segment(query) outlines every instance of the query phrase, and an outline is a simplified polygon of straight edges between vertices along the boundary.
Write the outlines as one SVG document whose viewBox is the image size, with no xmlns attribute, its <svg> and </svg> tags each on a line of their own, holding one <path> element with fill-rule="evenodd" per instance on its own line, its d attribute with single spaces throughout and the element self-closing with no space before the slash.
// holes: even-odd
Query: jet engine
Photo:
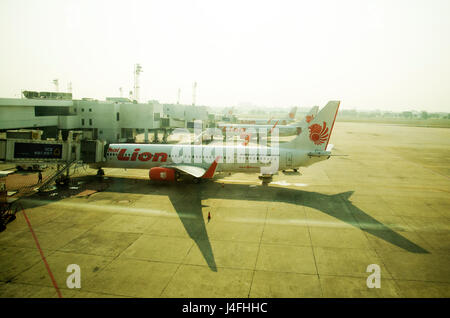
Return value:
<svg viewBox="0 0 450 318">
<path fill-rule="evenodd" d="M 152 168 L 151 168 L 149 172 L 149 176 L 151 180 L 168 181 L 176 181 L 177 177 L 177 174 L 175 170 L 170 168 L 156 167 Z"/>
</svg>

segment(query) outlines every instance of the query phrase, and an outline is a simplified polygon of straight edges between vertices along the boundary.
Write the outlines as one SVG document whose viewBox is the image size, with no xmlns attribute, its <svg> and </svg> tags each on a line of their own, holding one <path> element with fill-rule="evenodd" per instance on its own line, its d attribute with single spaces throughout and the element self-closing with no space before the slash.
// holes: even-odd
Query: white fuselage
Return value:
<svg viewBox="0 0 450 318">
<path fill-rule="evenodd" d="M 250 118 L 246 119 L 244 118 L 240 118 L 242 119 L 238 119 L 240 124 L 247 125 L 273 125 L 277 123 L 281 125 L 285 125 L 294 121 L 294 119 L 293 118 L 275 119 L 268 119 L 270 120 L 264 119 L 260 119 Z"/>
<path fill-rule="evenodd" d="M 233 145 L 235 146 L 195 145 L 173 145 L 167 144 L 163 145 L 145 144 L 110 144 L 106 154 L 106 161 L 92 165 L 95 167 L 126 168 L 135 169 L 150 169 L 154 167 L 173 165 L 190 165 L 200 167 L 207 169 L 216 158 L 220 156 L 216 171 L 219 172 L 247 172 L 249 173 L 260 172 L 261 167 L 275 167 L 275 171 L 296 168 L 303 166 L 308 166 L 315 162 L 325 159 L 321 157 L 309 157 L 307 150 L 278 148 L 268 147 L 260 147 Z M 271 164 L 274 159 L 275 164 Z"/>
<path fill-rule="evenodd" d="M 240 124 L 234 124 L 220 123 L 217 127 L 225 133 L 250 134 L 251 135 L 261 134 L 261 131 L 269 135 L 272 133 L 276 127 L 279 136 L 291 136 L 297 134 L 298 132 L 297 126 L 297 125 L 270 125 Z M 299 124 L 298 127 L 301 127 L 301 124 Z"/>
</svg>

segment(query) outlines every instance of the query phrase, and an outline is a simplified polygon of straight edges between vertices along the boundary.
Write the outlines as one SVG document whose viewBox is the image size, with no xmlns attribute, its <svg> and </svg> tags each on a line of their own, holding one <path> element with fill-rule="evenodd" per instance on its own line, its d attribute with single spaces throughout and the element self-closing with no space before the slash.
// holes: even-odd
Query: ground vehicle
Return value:
<svg viewBox="0 0 450 318">
<path fill-rule="evenodd" d="M 5 181 L 2 179 L 8 174 L 4 174 L 0 176 L 0 232 L 5 230 L 8 223 L 12 221 L 16 218 L 15 214 L 17 211 L 17 207 L 14 207 L 13 204 L 18 198 L 8 198 L 7 193 Z"/>
<path fill-rule="evenodd" d="M 19 171 L 27 170 L 28 171 L 37 171 L 45 169 L 47 166 L 48 165 L 36 164 L 18 164 L 17 166 L 16 164 L 16 169 Z"/>
</svg>

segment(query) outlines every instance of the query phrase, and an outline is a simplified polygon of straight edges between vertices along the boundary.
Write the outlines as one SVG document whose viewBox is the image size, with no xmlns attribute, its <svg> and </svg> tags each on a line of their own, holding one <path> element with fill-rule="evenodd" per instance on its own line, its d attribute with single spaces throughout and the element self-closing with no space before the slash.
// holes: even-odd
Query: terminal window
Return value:
<svg viewBox="0 0 450 318">
<path fill-rule="evenodd" d="M 84 127 L 85 121 L 84 119 L 81 119 L 81 123 Z"/>
<path fill-rule="evenodd" d="M 36 117 L 43 116 L 66 116 L 71 115 L 71 107 L 61 106 L 35 106 L 35 115 Z"/>
<path fill-rule="evenodd" d="M 62 159 L 62 144 L 51 144 L 31 143 L 27 143 L 15 142 L 14 145 L 14 158 L 18 158 L 41 159 Z"/>
<path fill-rule="evenodd" d="M 92 119 L 89 119 L 89 125 L 93 126 L 92 125 Z"/>
</svg>

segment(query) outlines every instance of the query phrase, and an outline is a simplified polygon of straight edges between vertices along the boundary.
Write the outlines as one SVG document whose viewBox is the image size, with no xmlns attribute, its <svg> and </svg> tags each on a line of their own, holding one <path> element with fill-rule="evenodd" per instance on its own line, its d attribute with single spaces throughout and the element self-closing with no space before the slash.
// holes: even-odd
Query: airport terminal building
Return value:
<svg viewBox="0 0 450 318">
<path fill-rule="evenodd" d="M 155 100 L 147 103 L 138 103 L 125 98 L 110 97 L 103 101 L 86 98 L 79 100 L 72 100 L 72 93 L 39 92 L 23 91 L 24 98 L 0 98 L 0 131 L 16 129 L 38 129 L 43 131 L 42 139 L 53 138 L 57 139 L 60 131 L 64 140 L 70 130 L 82 130 L 87 137 L 108 142 L 134 142 L 134 138 L 138 132 L 145 132 L 145 141 L 149 142 L 148 135 L 149 131 L 156 134 L 162 130 L 165 134 L 176 128 L 183 128 L 193 126 L 193 121 L 200 119 L 207 123 L 209 116 L 206 107 L 186 105 L 164 105 Z"/>
</svg>

